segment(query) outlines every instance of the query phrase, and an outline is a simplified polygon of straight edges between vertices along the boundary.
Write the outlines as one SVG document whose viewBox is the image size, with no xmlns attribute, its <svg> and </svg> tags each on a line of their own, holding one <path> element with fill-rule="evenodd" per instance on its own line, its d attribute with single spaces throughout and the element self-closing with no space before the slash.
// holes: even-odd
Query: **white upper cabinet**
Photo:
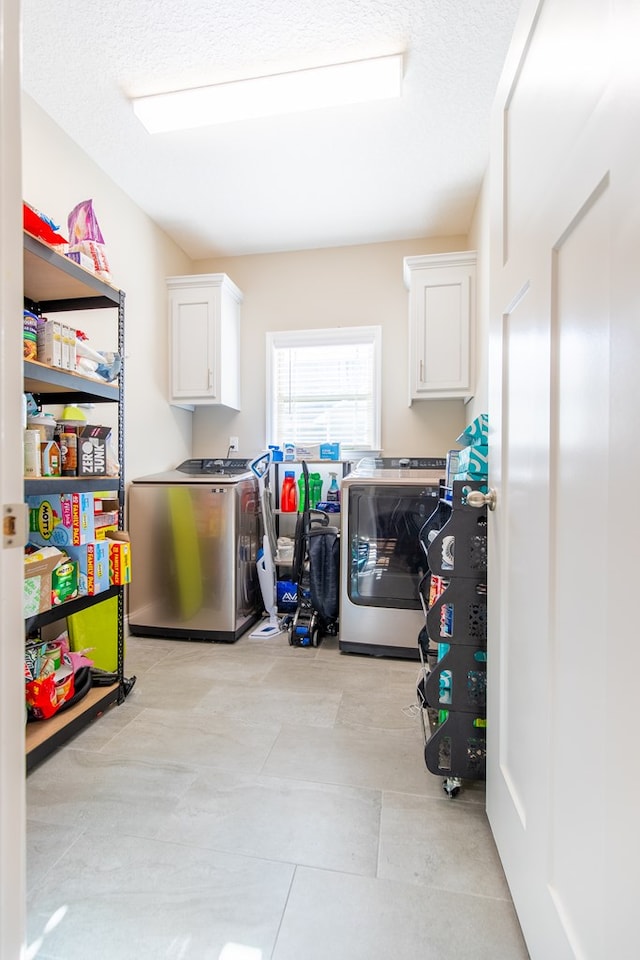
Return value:
<svg viewBox="0 0 640 960">
<path fill-rule="evenodd" d="M 418 399 L 443 398 L 469 398 L 473 395 L 472 362 L 475 315 L 476 265 L 476 251 L 409 257 L 404 259 L 404 280 L 409 292 L 409 404 Z"/>
<path fill-rule="evenodd" d="M 240 410 L 240 324 L 242 293 L 225 273 L 168 277 L 170 340 L 170 400 L 172 404 L 189 408 L 206 404 L 224 406 Z"/>
</svg>

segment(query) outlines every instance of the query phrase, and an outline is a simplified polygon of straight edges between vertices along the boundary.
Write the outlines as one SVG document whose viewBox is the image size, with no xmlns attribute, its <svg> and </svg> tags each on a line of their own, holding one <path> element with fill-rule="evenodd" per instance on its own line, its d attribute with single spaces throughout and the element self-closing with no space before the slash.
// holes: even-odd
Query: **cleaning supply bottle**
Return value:
<svg viewBox="0 0 640 960">
<path fill-rule="evenodd" d="M 302 473 L 298 479 L 298 512 L 302 513 L 305 508 L 305 483 L 304 476 Z M 310 506 L 312 502 L 310 494 Z M 311 492 L 311 484 L 309 484 L 310 490 Z"/>
<path fill-rule="evenodd" d="M 315 472 L 310 475 L 310 504 L 311 508 L 315 509 L 321 499 L 322 493 L 322 479 L 320 473 Z"/>
<path fill-rule="evenodd" d="M 331 481 L 326 496 L 326 502 L 339 502 L 340 498 L 340 494 L 339 487 L 337 483 L 337 475 L 334 471 L 330 473 Z"/>
<path fill-rule="evenodd" d="M 294 471 L 285 471 L 284 477 L 281 490 L 281 510 L 285 512 L 295 512 L 297 509 L 297 494 Z"/>
</svg>

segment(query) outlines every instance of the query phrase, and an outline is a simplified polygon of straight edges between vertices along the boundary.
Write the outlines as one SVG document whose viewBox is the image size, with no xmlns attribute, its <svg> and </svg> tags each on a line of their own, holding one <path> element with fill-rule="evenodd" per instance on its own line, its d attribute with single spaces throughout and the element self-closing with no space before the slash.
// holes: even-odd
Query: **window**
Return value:
<svg viewBox="0 0 640 960">
<path fill-rule="evenodd" d="M 343 446 L 361 449 L 378 449 L 380 444 L 380 362 L 381 328 L 377 326 L 267 333 L 267 442 L 282 445 L 285 441 L 312 444 L 338 441 Z"/>
</svg>

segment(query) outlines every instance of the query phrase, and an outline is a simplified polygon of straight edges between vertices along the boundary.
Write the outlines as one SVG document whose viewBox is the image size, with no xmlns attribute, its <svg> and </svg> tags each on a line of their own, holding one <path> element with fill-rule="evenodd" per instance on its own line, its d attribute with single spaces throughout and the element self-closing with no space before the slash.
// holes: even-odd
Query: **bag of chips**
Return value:
<svg viewBox="0 0 640 960">
<path fill-rule="evenodd" d="M 93 264 L 94 272 L 104 280 L 110 283 L 111 277 L 104 241 L 93 207 L 93 200 L 86 200 L 76 205 L 68 216 L 69 255 L 78 254 L 89 257 Z"/>
</svg>

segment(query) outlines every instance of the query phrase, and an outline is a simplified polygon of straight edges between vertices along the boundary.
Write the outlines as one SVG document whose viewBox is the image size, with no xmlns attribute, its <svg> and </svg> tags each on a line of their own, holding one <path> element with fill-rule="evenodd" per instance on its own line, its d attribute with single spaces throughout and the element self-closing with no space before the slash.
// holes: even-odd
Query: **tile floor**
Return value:
<svg viewBox="0 0 640 960">
<path fill-rule="evenodd" d="M 243 637 L 234 645 L 128 638 L 126 672 L 139 678 L 131 695 L 31 773 L 28 779 L 28 957 L 43 960 L 399 960 L 525 960 L 527 954 L 484 811 L 483 784 L 467 785 L 454 801 L 424 766 L 420 722 L 414 704 L 418 663 L 339 654 L 335 639 L 326 639 L 318 649 L 291 648 L 284 635 L 263 641 Z"/>
</svg>

